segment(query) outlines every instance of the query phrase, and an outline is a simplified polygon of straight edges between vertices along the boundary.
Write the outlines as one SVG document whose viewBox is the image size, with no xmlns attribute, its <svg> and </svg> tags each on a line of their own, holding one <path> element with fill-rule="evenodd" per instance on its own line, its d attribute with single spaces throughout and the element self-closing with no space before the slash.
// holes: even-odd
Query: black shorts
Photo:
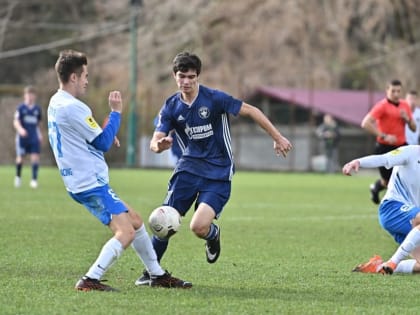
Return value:
<svg viewBox="0 0 420 315">
<path fill-rule="evenodd" d="M 387 153 L 391 151 L 396 149 L 403 145 L 394 146 L 396 145 L 387 145 L 376 142 L 375 145 L 374 154 L 378 155 Z M 390 178 L 392 173 L 392 168 L 388 169 L 384 167 L 379 167 L 379 169 L 380 175 L 383 180 L 389 181 Z M 407 144 L 402 144 L 405 145 Z"/>
</svg>

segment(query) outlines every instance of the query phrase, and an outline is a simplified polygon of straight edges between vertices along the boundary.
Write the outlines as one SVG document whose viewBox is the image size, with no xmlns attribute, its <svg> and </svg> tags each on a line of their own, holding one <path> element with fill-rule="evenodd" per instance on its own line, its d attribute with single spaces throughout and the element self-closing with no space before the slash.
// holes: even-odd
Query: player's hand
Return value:
<svg viewBox="0 0 420 315">
<path fill-rule="evenodd" d="M 400 117 L 407 123 L 408 123 L 410 119 L 406 111 L 402 109 L 400 111 Z"/>
<path fill-rule="evenodd" d="M 27 137 L 28 133 L 27 133 L 26 129 L 22 128 L 20 128 L 18 132 L 21 137 Z"/>
<path fill-rule="evenodd" d="M 109 95 L 109 105 L 112 111 L 118 112 L 121 113 L 123 108 L 122 97 L 120 92 L 118 91 L 111 91 Z"/>
<path fill-rule="evenodd" d="M 277 156 L 283 155 L 283 157 L 286 157 L 288 153 L 292 148 L 292 146 L 288 139 L 282 136 L 279 137 L 279 138 L 274 141 L 274 150 Z"/>
<path fill-rule="evenodd" d="M 118 149 L 120 146 L 120 141 L 119 140 L 115 135 L 114 140 L 114 144 Z"/>
<path fill-rule="evenodd" d="M 357 172 L 359 171 L 360 163 L 358 160 L 354 160 L 348 163 L 343 166 L 342 172 L 344 175 L 351 176 L 351 173 L 352 171 Z"/>
<path fill-rule="evenodd" d="M 172 146 L 173 140 L 173 138 L 169 136 L 167 136 L 158 140 L 156 144 L 157 144 L 158 152 L 161 152 L 168 149 Z"/>
<path fill-rule="evenodd" d="M 392 145 L 396 143 L 397 141 L 397 137 L 394 135 L 390 134 L 386 134 L 385 138 L 383 140 Z"/>
</svg>

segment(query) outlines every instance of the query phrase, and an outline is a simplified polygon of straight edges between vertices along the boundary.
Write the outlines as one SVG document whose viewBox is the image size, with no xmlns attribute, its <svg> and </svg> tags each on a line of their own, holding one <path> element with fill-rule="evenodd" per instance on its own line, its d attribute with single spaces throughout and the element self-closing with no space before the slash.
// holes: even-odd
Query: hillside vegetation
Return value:
<svg viewBox="0 0 420 315">
<path fill-rule="evenodd" d="M 420 35 L 420 7 L 417 0 L 237 0 L 231 1 L 213 0 L 145 0 L 139 9 L 129 7 L 130 1 L 95 0 L 91 1 L 17 0 L 3 0 L 0 12 L 0 77 L 2 83 L 15 84 L 33 83 L 39 86 L 44 107 L 57 85 L 53 68 L 59 49 L 74 48 L 88 52 L 90 68 L 90 90 L 87 99 L 100 118 L 105 117 L 107 92 L 111 89 L 122 89 L 128 104 L 129 96 L 130 48 L 129 15 L 138 13 L 138 94 L 139 132 L 150 133 L 152 129 L 152 120 L 165 98 L 176 89 L 171 76 L 171 61 L 177 52 L 185 50 L 196 52 L 203 60 L 202 83 L 225 90 L 239 97 L 245 97 L 260 85 L 270 85 L 328 89 L 332 88 L 383 89 L 386 81 L 392 78 L 400 78 L 408 89 L 418 88 L 420 73 L 419 63 Z M 3 58 L 2 54 L 11 50 L 58 41 L 69 38 L 69 43 L 45 48 L 38 52 Z M 91 39 L 82 39 L 88 34 L 95 34 Z"/>
</svg>

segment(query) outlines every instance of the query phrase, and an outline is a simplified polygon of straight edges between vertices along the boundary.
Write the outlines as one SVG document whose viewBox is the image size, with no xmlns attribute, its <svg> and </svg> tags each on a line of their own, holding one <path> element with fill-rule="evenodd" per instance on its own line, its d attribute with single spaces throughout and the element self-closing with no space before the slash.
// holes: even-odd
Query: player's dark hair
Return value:
<svg viewBox="0 0 420 315">
<path fill-rule="evenodd" d="M 402 86 L 402 85 L 401 81 L 397 79 L 394 79 L 390 81 L 389 84 L 391 86 Z"/>
<path fill-rule="evenodd" d="M 182 72 L 186 72 L 189 70 L 195 70 L 198 76 L 199 74 L 200 76 L 201 68 L 201 61 L 197 55 L 188 53 L 189 52 L 181 52 L 176 55 L 173 61 L 173 72 L 174 74 L 178 72 L 178 71 Z"/>
<path fill-rule="evenodd" d="M 72 50 L 64 50 L 60 52 L 60 53 L 57 61 L 55 65 L 55 69 L 57 73 L 59 81 L 62 83 L 68 83 L 71 74 L 75 72 L 77 76 L 80 76 L 83 71 L 83 65 L 87 65 L 87 58 L 84 53 Z"/>
</svg>

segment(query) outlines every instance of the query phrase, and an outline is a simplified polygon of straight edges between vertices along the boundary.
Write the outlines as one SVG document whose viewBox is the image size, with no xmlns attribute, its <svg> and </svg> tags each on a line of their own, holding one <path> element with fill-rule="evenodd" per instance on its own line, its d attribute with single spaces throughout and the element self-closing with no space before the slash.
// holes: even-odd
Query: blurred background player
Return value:
<svg viewBox="0 0 420 315">
<path fill-rule="evenodd" d="M 23 103 L 18 106 L 16 111 L 13 124 L 16 131 L 16 174 L 14 182 L 15 187 L 21 187 L 21 180 L 23 161 L 24 156 L 30 155 L 30 160 L 32 167 L 32 177 L 30 183 L 31 188 L 38 188 L 38 180 L 39 158 L 42 141 L 41 124 L 42 114 L 41 107 L 36 104 L 36 89 L 32 86 L 28 86 L 24 88 Z"/>
<path fill-rule="evenodd" d="M 410 106 L 406 101 L 400 98 L 402 90 L 402 83 L 398 80 L 393 80 L 388 83 L 386 91 L 386 97 L 377 103 L 363 119 L 361 126 L 371 134 L 376 136 L 376 140 L 374 154 L 382 154 L 393 150 L 401 146 L 406 144 L 405 129 L 406 123 L 412 131 L 416 131 L 416 124 L 412 117 Z M 379 167 L 380 179 L 370 185 L 371 199 L 375 204 L 379 204 L 380 200 L 379 193 L 386 188 L 393 169 Z"/>
<path fill-rule="evenodd" d="M 420 143 L 419 141 L 420 133 L 420 107 L 419 109 L 420 104 L 418 104 L 417 99 L 417 91 L 412 90 L 407 93 L 407 94 L 405 99 L 410 106 L 412 112 L 413 120 L 415 121 L 416 125 L 416 130 L 414 131 L 411 130 L 408 124 L 406 125 L 405 130 L 406 140 L 407 144 L 409 144 L 416 145 Z"/>
<path fill-rule="evenodd" d="M 319 125 L 316 132 L 318 136 L 323 142 L 323 147 L 326 158 L 326 167 L 325 171 L 328 173 L 334 173 L 338 168 L 338 146 L 340 138 L 340 133 L 338 124 L 332 116 L 326 113 L 323 117 L 323 124 Z"/>
<path fill-rule="evenodd" d="M 164 271 L 159 264 L 148 233 L 140 216 L 122 201 L 109 185 L 109 176 L 108 167 L 103 154 L 108 151 L 114 142 L 120 125 L 123 106 L 120 91 L 114 91 L 109 94 L 109 104 L 111 111 L 108 122 L 103 130 L 92 116 L 91 108 L 78 99 L 86 93 L 88 82 L 87 58 L 85 54 L 70 50 L 61 52 L 55 66 L 59 82 L 59 90 L 51 97 L 48 109 L 48 130 L 50 145 L 67 191 L 74 200 L 84 206 L 103 224 L 109 227 L 113 234 L 103 247 L 96 260 L 85 275 L 76 284 L 75 289 L 86 291 L 94 290 L 105 291 L 116 291 L 112 287 L 101 282 L 102 277 L 128 246 L 132 247 L 151 275 L 150 285 L 171 288 L 190 288 L 192 284 L 171 276 L 168 272 Z"/>
<path fill-rule="evenodd" d="M 173 61 L 173 75 L 179 91 L 167 99 L 160 111 L 158 123 L 150 143 L 150 149 L 157 154 L 172 147 L 174 136 L 178 141 L 183 153 L 177 163 L 170 181 L 164 204 L 174 207 L 183 217 L 194 203 L 195 210 L 190 223 L 190 228 L 196 236 L 206 241 L 205 246 L 207 263 L 215 263 L 220 255 L 220 228 L 213 221 L 219 218 L 225 205 L 229 201 L 231 190 L 231 181 L 234 171 L 234 165 L 230 132 L 229 114 L 245 116 L 249 117 L 261 126 L 274 141 L 273 147 L 276 154 L 285 156 L 292 148 L 291 143 L 276 129 L 265 115 L 257 108 L 232 97 L 224 92 L 212 89 L 199 84 L 199 77 L 201 70 L 201 61 L 198 56 L 185 52 L 177 54 Z M 153 236 L 152 240 L 159 262 L 167 249 L 169 240 Z M 140 285 L 148 284 L 150 278 L 146 271 L 136 282 Z"/>
<path fill-rule="evenodd" d="M 378 212 L 379 221 L 381 225 L 394 239 L 400 246 L 390 260 L 384 264 L 381 257 L 378 255 L 373 256 L 368 262 L 357 266 L 353 271 L 368 273 L 375 273 L 392 274 L 393 272 L 408 273 L 420 273 L 420 180 L 420 146 L 416 145 L 407 145 L 382 155 L 373 155 L 356 159 L 343 166 L 343 174 L 350 175 L 353 171 L 356 172 L 361 168 L 368 168 L 385 167 L 388 169 L 393 169 L 386 193 L 379 207 Z M 402 260 L 410 255 L 415 259 Z"/>
</svg>

